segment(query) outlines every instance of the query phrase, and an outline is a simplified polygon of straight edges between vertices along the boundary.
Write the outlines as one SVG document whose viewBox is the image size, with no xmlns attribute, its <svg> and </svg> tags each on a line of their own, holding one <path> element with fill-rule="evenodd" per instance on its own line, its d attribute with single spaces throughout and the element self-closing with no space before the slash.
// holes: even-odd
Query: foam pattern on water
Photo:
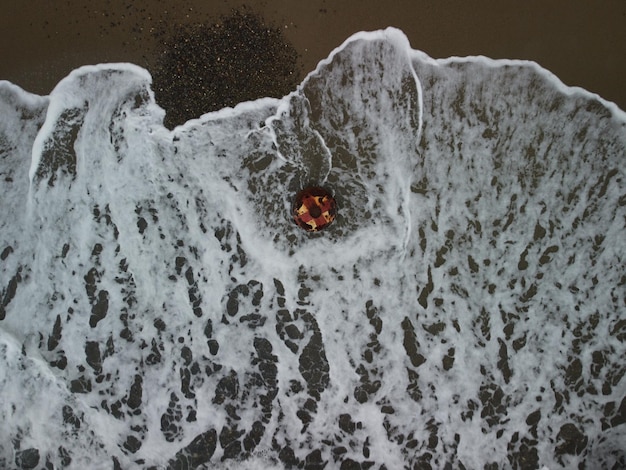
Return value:
<svg viewBox="0 0 626 470">
<path fill-rule="evenodd" d="M 155 104 L 147 71 L 125 63 L 78 68 L 47 97 L 33 96 L 6 82 L 0 83 L 1 234 L 0 247 L 0 467 L 99 468 L 535 468 L 612 467 L 626 464 L 625 323 L 626 117 L 619 109 L 579 89 L 569 89 L 535 64 L 478 58 L 434 60 L 412 49 L 400 31 L 355 34 L 312 72 L 297 91 L 283 99 L 264 99 L 209 114 L 168 132 L 162 125 L 163 111 Z M 325 233 L 305 234 L 289 218 L 291 198 L 306 183 L 323 184 L 335 193 L 340 214 Z"/>
</svg>

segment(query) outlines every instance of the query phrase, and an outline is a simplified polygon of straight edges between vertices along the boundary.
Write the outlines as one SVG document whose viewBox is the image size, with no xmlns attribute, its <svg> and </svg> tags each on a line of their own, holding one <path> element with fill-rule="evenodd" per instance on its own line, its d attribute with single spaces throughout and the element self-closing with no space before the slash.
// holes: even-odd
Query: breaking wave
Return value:
<svg viewBox="0 0 626 470">
<path fill-rule="evenodd" d="M 626 258 L 626 115 L 618 108 L 580 89 L 568 88 L 534 63 L 473 57 L 435 60 L 412 48 L 399 30 L 355 34 L 318 66 L 293 93 L 282 99 L 261 99 L 205 115 L 171 131 L 162 126 L 164 111 L 155 104 L 149 72 L 127 63 L 77 68 L 46 97 L 33 96 L 7 82 L 0 82 L 0 185 L 3 197 L 0 213 L 0 463 L 1 467 L 186 468 L 246 465 L 250 468 L 573 468 L 583 462 L 591 468 L 625 465 L 625 424 Z M 332 189 L 340 209 L 335 223 L 322 234 L 306 234 L 290 220 L 291 199 L 301 187 L 314 183 Z"/>
</svg>

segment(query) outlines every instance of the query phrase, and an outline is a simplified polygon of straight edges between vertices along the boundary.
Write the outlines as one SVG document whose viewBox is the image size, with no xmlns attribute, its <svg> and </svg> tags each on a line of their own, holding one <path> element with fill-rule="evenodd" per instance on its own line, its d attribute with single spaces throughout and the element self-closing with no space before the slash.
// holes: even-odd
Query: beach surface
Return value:
<svg viewBox="0 0 626 470">
<path fill-rule="evenodd" d="M 626 468 L 626 340 L 624 254 L 626 250 L 626 111 L 623 92 L 624 7 L 605 1 L 601 11 L 573 1 L 564 9 L 526 1 L 518 11 L 494 2 L 466 7 L 459 3 L 350 3 L 224 2 L 32 2 L 2 8 L 0 80 L 0 92 L 0 384 L 0 468 L 212 468 L 342 468 L 516 468 L 521 469 Z M 336 201 L 335 221 L 321 233 L 308 233 L 294 223 L 292 208 L 301 188 L 323 186 Z M 491 60 L 483 56 L 537 61 Z"/>
<path fill-rule="evenodd" d="M 483 55 L 493 58 L 527 59 L 535 61 L 555 74 L 567 85 L 583 87 L 626 109 L 626 90 L 622 85 L 626 70 L 626 4 L 622 1 L 605 1 L 600 4 L 580 0 L 548 3 L 536 0 L 517 3 L 486 1 L 468 3 L 447 1 L 431 2 L 405 0 L 388 3 L 370 0 L 333 2 L 322 0 L 303 2 L 250 0 L 245 2 L 229 0 L 220 2 L 159 0 L 132 2 L 123 0 L 50 2 L 43 0 L 20 2 L 2 0 L 2 13 L 0 21 L 0 79 L 6 79 L 33 93 L 48 94 L 61 79 L 79 66 L 108 62 L 131 62 L 150 70 L 154 68 L 165 39 L 183 24 L 194 23 L 213 24 L 220 21 L 220 17 L 244 6 L 261 16 L 270 25 L 283 30 L 286 40 L 293 45 L 299 55 L 300 79 L 315 68 L 317 64 L 354 32 L 395 26 L 404 31 L 414 49 L 420 49 L 435 58 L 454 56 Z"/>
</svg>

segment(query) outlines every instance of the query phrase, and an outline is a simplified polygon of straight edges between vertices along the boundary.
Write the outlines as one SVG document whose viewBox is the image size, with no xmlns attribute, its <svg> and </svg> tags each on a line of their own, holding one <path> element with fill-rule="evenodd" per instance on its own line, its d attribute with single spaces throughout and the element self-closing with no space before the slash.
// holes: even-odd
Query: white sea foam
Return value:
<svg viewBox="0 0 626 470">
<path fill-rule="evenodd" d="M 436 60 L 412 49 L 400 30 L 355 34 L 321 63 L 292 94 L 280 100 L 263 99 L 201 116 L 169 132 L 162 126 L 163 112 L 155 103 L 148 72 L 127 63 L 78 68 L 47 97 L 36 97 L 7 82 L 0 82 L 0 166 L 3 201 L 0 211 L 0 397 L 0 465 L 4 467 L 105 468 L 293 468 L 531 468 L 611 467 L 625 463 L 625 301 L 624 260 L 626 115 L 615 106 L 580 89 L 569 88 L 534 63 L 477 57 Z M 289 208 L 296 191 L 308 183 L 324 184 L 335 193 L 340 214 L 326 233 L 303 233 L 290 219 Z"/>
</svg>

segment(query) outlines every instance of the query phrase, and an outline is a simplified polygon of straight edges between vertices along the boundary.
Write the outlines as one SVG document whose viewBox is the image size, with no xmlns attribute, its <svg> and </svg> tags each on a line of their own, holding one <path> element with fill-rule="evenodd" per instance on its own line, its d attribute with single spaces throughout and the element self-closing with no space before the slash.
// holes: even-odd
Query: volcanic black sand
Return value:
<svg viewBox="0 0 626 470">
<path fill-rule="evenodd" d="M 174 127 L 202 114 L 207 111 L 235 105 L 240 102 L 268 96 L 281 97 L 294 90 L 300 80 L 297 62 L 298 56 L 296 50 L 285 39 L 279 28 L 266 25 L 260 16 L 246 9 L 242 9 L 225 16 L 215 23 L 184 24 L 174 34 L 165 30 L 160 33 L 163 38 L 161 49 L 152 70 L 154 91 L 158 102 L 167 112 L 165 123 L 167 127 Z"/>
<path fill-rule="evenodd" d="M 106 0 L 64 1 L 30 0 L 26 2 L 2 0 L 0 19 L 0 79 L 7 79 L 34 93 L 47 95 L 60 79 L 78 66 L 106 62 L 133 62 L 148 69 L 154 75 L 156 99 L 168 112 L 166 123 L 170 127 L 191 117 L 245 100 L 266 96 L 280 97 L 292 90 L 317 64 L 354 32 L 396 26 L 406 33 L 413 47 L 436 57 L 483 55 L 495 58 L 533 59 L 550 70 L 568 85 L 581 86 L 626 109 L 626 89 L 623 85 L 626 64 L 626 3 L 620 0 L 604 1 L 600 4 L 583 0 L 564 2 L 529 1 L 516 3 L 495 1 L 470 2 L 405 0 L 392 2 L 369 0 L 292 2 L 287 0 L 216 1 L 188 0 Z"/>
</svg>

